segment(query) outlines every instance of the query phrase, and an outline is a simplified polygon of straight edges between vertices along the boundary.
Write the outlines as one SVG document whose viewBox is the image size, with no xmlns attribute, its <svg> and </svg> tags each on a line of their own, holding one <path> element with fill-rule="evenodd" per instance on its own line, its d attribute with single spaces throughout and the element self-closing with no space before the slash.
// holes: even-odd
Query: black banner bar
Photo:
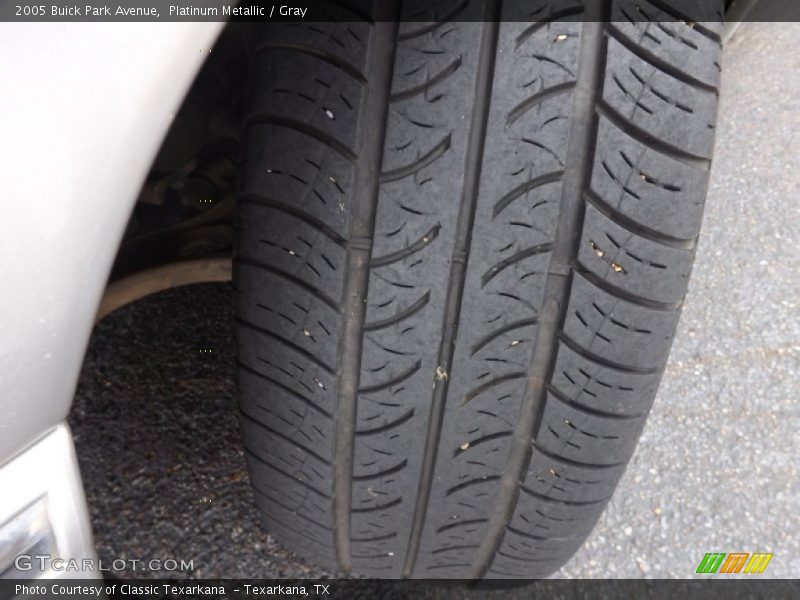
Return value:
<svg viewBox="0 0 800 600">
<path fill-rule="evenodd" d="M 711 575 L 700 579 L 684 580 L 506 580 L 484 582 L 479 586 L 463 581 L 335 579 L 299 580 L 224 579 L 210 580 L 146 580 L 109 578 L 105 580 L 56 579 L 25 580 L 0 580 L 0 600 L 15 598 L 58 600 L 81 600 L 94 598 L 151 600 L 162 599 L 208 599 L 224 598 L 233 600 L 278 598 L 303 600 L 414 599 L 476 600 L 480 598 L 495 598 L 505 600 L 542 598 L 631 600 L 652 599 L 674 600 L 738 598 L 780 600 L 800 597 L 800 580 L 772 580 L 750 575 L 728 577 Z"/>
<path fill-rule="evenodd" d="M 375 0 L 289 0 L 270 2 L 242 0 L 65 0 L 1 0 L 0 5 L 0 22 L 280 22 L 375 21 Z M 719 23 L 725 18 L 724 11 L 728 5 L 732 19 L 751 21 L 800 21 L 800 2 L 793 0 L 735 0 L 731 3 L 721 0 L 614 0 L 614 19 L 641 23 L 694 22 Z M 580 21 L 584 19 L 584 5 L 588 0 L 503 0 L 501 20 L 506 21 Z M 401 20 L 409 22 L 452 21 L 481 21 L 485 12 L 480 8 L 486 0 L 405 0 L 402 4 Z"/>
</svg>

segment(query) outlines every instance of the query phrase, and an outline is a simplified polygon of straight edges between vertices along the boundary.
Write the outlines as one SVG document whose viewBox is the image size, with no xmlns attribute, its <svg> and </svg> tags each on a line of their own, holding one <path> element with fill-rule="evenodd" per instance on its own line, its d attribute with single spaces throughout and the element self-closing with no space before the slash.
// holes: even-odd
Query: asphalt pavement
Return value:
<svg viewBox="0 0 800 600">
<path fill-rule="evenodd" d="M 586 544 L 555 577 L 570 578 L 690 578 L 706 552 L 771 552 L 775 555 L 763 577 L 800 577 L 800 433 L 800 206 L 798 158 L 800 148 L 800 23 L 750 23 L 742 25 L 725 51 L 720 123 L 705 222 L 687 302 L 667 372 L 639 446 L 610 504 Z M 100 558 L 172 558 L 194 561 L 193 577 L 323 577 L 330 575 L 286 552 L 261 526 L 245 471 L 236 411 L 232 311 L 233 292 L 229 285 L 208 284 L 169 291 L 116 311 L 97 326 L 87 355 L 71 419 Z M 522 590 L 504 597 L 530 597 Z M 127 572 L 138 577 L 160 574 Z"/>
</svg>

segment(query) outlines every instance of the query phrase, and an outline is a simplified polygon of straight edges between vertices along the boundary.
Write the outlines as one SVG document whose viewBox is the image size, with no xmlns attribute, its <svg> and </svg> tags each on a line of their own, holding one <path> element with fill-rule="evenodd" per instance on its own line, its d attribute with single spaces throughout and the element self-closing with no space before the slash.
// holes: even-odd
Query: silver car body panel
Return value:
<svg viewBox="0 0 800 600">
<path fill-rule="evenodd" d="M 0 466 L 52 430 L 67 417 L 99 303 L 131 211 L 146 173 L 188 88 L 212 46 L 224 23 L 5 23 L 0 26 L 0 147 L 0 180 L 3 192 L 0 209 Z"/>
<path fill-rule="evenodd" d="M 33 445 L 0 468 L 0 543 L 0 577 L 26 577 L 93 578 L 99 576 L 86 505 L 70 433 L 66 425 L 61 424 Z M 78 569 L 60 567 L 57 561 L 71 560 L 79 560 Z M 37 557 L 50 557 L 47 561 L 37 560 Z M 84 564 L 87 559 L 92 562 Z"/>
</svg>

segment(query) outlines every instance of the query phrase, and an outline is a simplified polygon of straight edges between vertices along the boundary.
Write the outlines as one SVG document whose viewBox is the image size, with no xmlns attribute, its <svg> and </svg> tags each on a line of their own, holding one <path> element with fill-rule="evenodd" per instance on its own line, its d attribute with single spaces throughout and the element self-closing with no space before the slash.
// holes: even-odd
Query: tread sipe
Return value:
<svg viewBox="0 0 800 600">
<path fill-rule="evenodd" d="M 710 14 L 697 15 L 697 3 L 625 0 L 586 3 L 534 2 L 539 22 L 520 22 L 520 1 L 439 0 L 427 11 L 425 1 L 379 1 L 372 16 L 336 4 L 336 22 L 267 25 L 254 49 L 250 113 L 245 123 L 243 175 L 238 209 L 235 271 L 240 398 L 244 441 L 256 496 L 270 533 L 298 554 L 333 569 L 374 577 L 471 578 L 539 578 L 553 573 L 580 547 L 606 505 L 636 445 L 663 372 L 690 276 L 712 157 L 720 75 L 721 0 Z"/>
</svg>

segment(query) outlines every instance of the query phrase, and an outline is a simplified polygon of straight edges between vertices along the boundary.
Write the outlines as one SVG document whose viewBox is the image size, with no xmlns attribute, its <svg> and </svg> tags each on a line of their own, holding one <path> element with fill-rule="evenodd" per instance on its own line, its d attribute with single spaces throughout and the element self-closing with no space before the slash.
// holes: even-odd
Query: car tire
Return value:
<svg viewBox="0 0 800 600">
<path fill-rule="evenodd" d="M 722 2 L 697 4 L 636 1 L 593 2 L 590 15 L 578 8 L 545 14 L 540 22 L 522 22 L 516 2 L 450 2 L 438 23 L 414 1 L 402 13 L 395 2 L 379 2 L 371 18 L 342 9 L 336 22 L 268 24 L 254 49 L 236 229 L 235 272 L 240 403 L 244 444 L 256 498 L 270 533 L 301 556 L 335 571 L 374 577 L 493 579 L 545 577 L 565 563 L 588 536 L 611 497 L 639 438 L 667 361 L 694 260 L 713 151 L 718 98 Z"/>
</svg>

